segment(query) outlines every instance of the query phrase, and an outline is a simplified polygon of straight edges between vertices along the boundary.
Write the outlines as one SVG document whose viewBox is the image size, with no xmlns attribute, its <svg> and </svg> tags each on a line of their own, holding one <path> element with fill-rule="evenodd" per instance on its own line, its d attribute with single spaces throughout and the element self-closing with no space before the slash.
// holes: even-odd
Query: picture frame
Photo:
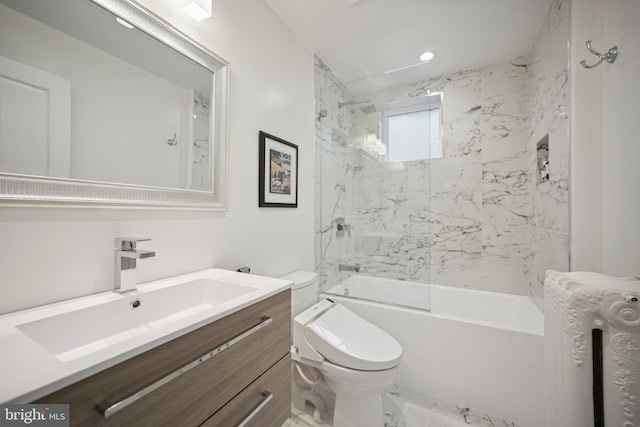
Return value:
<svg viewBox="0 0 640 427">
<path fill-rule="evenodd" d="M 298 146 L 292 143 L 263 131 L 259 131 L 259 207 L 278 207 L 297 208 L 298 188 Z"/>
</svg>

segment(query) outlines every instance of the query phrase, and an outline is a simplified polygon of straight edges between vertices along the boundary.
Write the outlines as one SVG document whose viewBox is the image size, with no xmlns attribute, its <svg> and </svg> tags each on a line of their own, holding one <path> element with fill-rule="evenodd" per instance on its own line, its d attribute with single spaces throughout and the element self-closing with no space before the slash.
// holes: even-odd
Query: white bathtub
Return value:
<svg viewBox="0 0 640 427">
<path fill-rule="evenodd" d="M 400 342 L 403 348 L 403 357 L 399 370 L 397 384 L 428 396 L 486 413 L 525 427 L 544 426 L 543 371 L 543 315 L 528 297 L 354 275 L 341 284 L 325 292 L 321 296 L 340 302 L 359 315 L 390 333 Z"/>
</svg>

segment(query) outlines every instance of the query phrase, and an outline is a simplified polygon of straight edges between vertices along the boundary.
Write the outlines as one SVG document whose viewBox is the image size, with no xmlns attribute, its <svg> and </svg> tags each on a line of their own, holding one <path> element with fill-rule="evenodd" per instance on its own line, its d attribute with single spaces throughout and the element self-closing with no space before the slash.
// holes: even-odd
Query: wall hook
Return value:
<svg viewBox="0 0 640 427">
<path fill-rule="evenodd" d="M 168 145 L 173 146 L 177 145 L 178 141 L 177 140 L 177 135 L 175 132 L 173 137 L 167 141 Z"/>
<path fill-rule="evenodd" d="M 591 42 L 589 39 L 585 44 L 590 53 L 598 57 L 598 62 L 592 65 L 587 65 L 585 60 L 583 60 L 579 63 L 585 68 L 593 68 L 597 66 L 601 63 L 606 60 L 609 64 L 613 64 L 617 58 L 618 50 L 617 46 L 612 47 L 606 54 L 601 54 L 593 49 L 591 46 Z"/>
</svg>

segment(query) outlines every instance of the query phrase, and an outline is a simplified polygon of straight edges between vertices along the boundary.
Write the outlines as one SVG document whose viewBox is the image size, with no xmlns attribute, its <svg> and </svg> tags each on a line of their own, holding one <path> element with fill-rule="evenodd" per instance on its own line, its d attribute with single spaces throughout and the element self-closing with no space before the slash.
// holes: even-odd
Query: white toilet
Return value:
<svg viewBox="0 0 640 427">
<path fill-rule="evenodd" d="M 380 427 L 384 426 L 381 394 L 383 389 L 393 383 L 402 354 L 402 347 L 392 336 L 352 312 L 342 305 L 327 299 L 313 304 L 317 299 L 318 284 L 315 273 L 305 272 L 296 272 L 282 277 L 295 282 L 292 291 L 293 342 L 291 354 L 295 363 L 300 363 L 317 369 L 336 396 L 333 420 L 333 427 Z"/>
</svg>

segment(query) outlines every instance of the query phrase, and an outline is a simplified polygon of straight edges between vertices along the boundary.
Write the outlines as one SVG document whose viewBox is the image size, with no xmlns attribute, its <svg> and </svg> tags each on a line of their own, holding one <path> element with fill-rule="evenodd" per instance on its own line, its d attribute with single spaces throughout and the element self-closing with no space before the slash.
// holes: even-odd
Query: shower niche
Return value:
<svg viewBox="0 0 640 427">
<path fill-rule="evenodd" d="M 538 183 L 543 183 L 549 181 L 550 176 L 549 165 L 549 136 L 547 133 L 541 140 L 537 142 L 536 153 L 537 151 L 537 161 Z"/>
</svg>

